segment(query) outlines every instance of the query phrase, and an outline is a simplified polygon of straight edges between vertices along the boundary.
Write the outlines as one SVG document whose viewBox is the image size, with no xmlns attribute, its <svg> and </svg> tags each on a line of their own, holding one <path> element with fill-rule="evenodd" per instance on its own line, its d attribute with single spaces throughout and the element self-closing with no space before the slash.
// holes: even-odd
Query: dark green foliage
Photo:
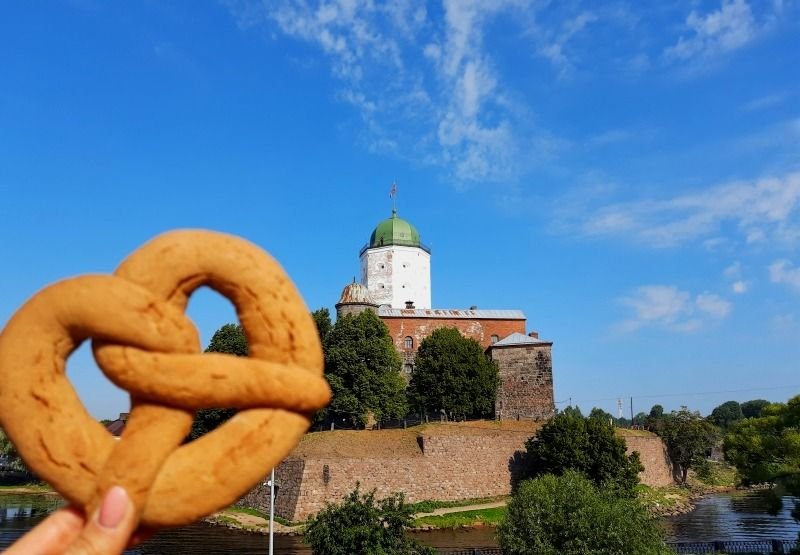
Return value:
<svg viewBox="0 0 800 555">
<path fill-rule="evenodd" d="M 614 417 L 609 413 L 597 407 L 595 407 L 591 410 L 588 418 L 601 420 L 607 423 L 610 423 L 614 421 Z"/>
<path fill-rule="evenodd" d="M 248 356 L 248 346 L 246 337 L 242 328 L 239 324 L 225 324 L 215 332 L 205 352 L 225 353 L 240 356 Z M 229 419 L 236 413 L 236 409 L 228 408 L 211 408 L 207 409 L 201 409 L 196 413 L 188 439 L 194 440 L 211 431 L 219 426 Z"/>
<path fill-rule="evenodd" d="M 330 314 L 327 308 L 320 308 L 311 313 L 318 332 L 324 350 L 328 336 L 333 327 L 331 320 Z"/>
<path fill-rule="evenodd" d="M 747 401 L 741 404 L 741 410 L 744 418 L 755 418 L 760 416 L 763 408 L 770 404 L 768 400 L 759 399 Z"/>
<path fill-rule="evenodd" d="M 760 417 L 751 417 L 739 422 L 725 438 L 723 446 L 726 458 L 735 465 L 745 484 L 768 482 L 778 483 L 787 493 L 800 497 L 800 395 L 791 398 L 787 403 L 769 404 L 760 408 Z M 796 504 L 792 512 L 794 518 L 800 522 L 800 504 Z M 791 553 L 800 553 L 799 549 Z"/>
<path fill-rule="evenodd" d="M 503 553 L 509 555 L 601 555 L 614 554 L 667 555 L 672 552 L 664 545 L 662 531 L 657 522 L 649 516 L 645 508 L 637 500 L 619 498 L 608 492 L 599 491 L 580 473 L 569 471 L 562 476 L 546 475 L 522 482 L 509 504 L 506 517 L 496 533 Z"/>
<path fill-rule="evenodd" d="M 561 410 L 561 414 L 574 417 L 583 418 L 583 415 L 580 408 L 577 406 L 574 407 L 570 405 Z"/>
<path fill-rule="evenodd" d="M 225 324 L 218 330 L 214 334 L 206 350 L 208 352 L 226 353 L 241 356 L 247 356 L 248 352 L 248 346 L 246 337 L 242 328 L 239 324 Z"/>
<path fill-rule="evenodd" d="M 744 418 L 740 404 L 736 401 L 728 401 L 714 408 L 708 418 L 711 423 L 725 430 L 740 420 Z"/>
<path fill-rule="evenodd" d="M 456 418 L 489 417 L 493 415 L 499 379 L 496 363 L 488 359 L 479 343 L 473 339 L 463 337 L 458 330 L 451 328 L 441 328 L 434 331 L 420 343 L 408 391 L 409 400 L 414 410 L 421 412 L 437 412 L 443 409 L 449 415 Z"/>
<path fill-rule="evenodd" d="M 386 326 L 372 311 L 366 310 L 356 315 L 347 315 L 339 319 L 327 335 L 325 358 L 325 372 L 333 392 L 333 398 L 327 410 L 319 417 L 332 419 L 341 424 L 343 420 L 349 426 L 364 427 L 370 414 L 379 422 L 389 419 L 402 418 L 407 412 L 405 382 L 400 374 L 401 360 L 395 348 Z"/>
<path fill-rule="evenodd" d="M 726 458 L 735 465 L 745 483 L 775 482 L 784 479 L 793 479 L 800 476 L 800 396 L 796 396 L 785 404 L 779 403 L 768 405 L 761 410 L 761 417 L 749 418 L 740 422 L 726 435 L 723 446 Z"/>
<path fill-rule="evenodd" d="M 645 423 L 647 429 L 659 435 L 662 435 L 664 429 L 665 421 L 664 409 L 662 405 L 656 404 L 651 409 Z"/>
<path fill-rule="evenodd" d="M 664 421 L 663 430 L 661 434 L 666 444 L 670 458 L 680 471 L 682 483 L 686 483 L 689 469 L 696 465 L 700 460 L 704 459 L 718 437 L 718 431 L 715 426 L 703 418 L 695 411 L 689 411 L 687 407 L 683 407 L 678 411 L 673 411 Z"/>
<path fill-rule="evenodd" d="M 14 445 L 2 429 L 0 429 L 0 458 L 4 469 L 9 470 L 28 473 L 29 471 L 16 449 Z"/>
<path fill-rule="evenodd" d="M 375 491 L 361 495 L 358 487 L 348 495 L 341 504 L 330 504 L 315 516 L 309 519 L 303 540 L 310 545 L 315 555 L 434 555 L 434 551 L 430 548 L 422 546 L 404 535 L 404 528 L 412 524 L 412 508 L 404 503 L 403 494 L 396 494 L 377 502 L 375 498 Z"/>
<path fill-rule="evenodd" d="M 605 420 L 577 417 L 566 414 L 559 414 L 548 422 L 537 434 L 526 442 L 527 477 L 534 477 L 546 474 L 560 475 L 573 470 L 584 474 L 598 486 L 616 491 L 621 496 L 631 497 L 635 496 L 635 488 L 639 481 L 638 475 L 643 469 L 637 451 L 627 456 L 625 441 L 616 435 L 613 428 Z"/>
</svg>

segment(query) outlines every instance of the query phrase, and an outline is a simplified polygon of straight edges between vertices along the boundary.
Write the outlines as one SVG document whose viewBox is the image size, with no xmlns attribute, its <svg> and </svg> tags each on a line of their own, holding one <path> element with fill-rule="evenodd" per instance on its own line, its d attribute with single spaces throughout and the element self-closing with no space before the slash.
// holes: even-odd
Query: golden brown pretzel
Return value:
<svg viewBox="0 0 800 555">
<path fill-rule="evenodd" d="M 144 526 L 159 527 L 187 524 L 236 501 L 292 450 L 310 424 L 309 415 L 326 404 L 331 394 L 323 376 L 322 355 L 316 328 L 299 294 L 278 264 L 261 249 L 237 237 L 207 231 L 187 230 L 162 234 L 130 255 L 112 275 L 92 275 L 63 280 L 40 291 L 13 316 L 0 336 L 0 423 L 32 470 L 53 485 L 68 501 L 92 512 L 109 486 L 119 483 L 129 491 Z M 118 442 L 88 414 L 65 375 L 65 359 L 87 338 L 92 338 L 95 358 L 107 377 L 130 392 L 132 409 L 124 434 Z M 233 302 L 249 343 L 248 358 L 201 352 L 197 332 L 183 313 L 190 294 L 206 284 Z M 191 427 L 194 410 L 203 407 L 236 407 L 242 409 L 229 421 L 200 439 L 179 447 Z"/>
</svg>

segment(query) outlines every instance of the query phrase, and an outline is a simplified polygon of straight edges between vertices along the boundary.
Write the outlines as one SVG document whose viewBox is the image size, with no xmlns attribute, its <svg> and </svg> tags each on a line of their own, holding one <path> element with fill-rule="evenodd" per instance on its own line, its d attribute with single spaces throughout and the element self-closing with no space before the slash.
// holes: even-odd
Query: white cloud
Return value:
<svg viewBox="0 0 800 555">
<path fill-rule="evenodd" d="M 690 293 L 668 285 L 649 285 L 639 287 L 629 295 L 621 299 L 621 303 L 633 311 L 632 317 L 617 326 L 620 331 L 632 332 L 647 326 L 655 326 L 671 331 L 687 333 L 700 330 L 710 319 L 719 320 L 728 316 L 732 309 L 732 303 L 715 294 L 706 292 L 698 295 L 693 299 Z"/>
<path fill-rule="evenodd" d="M 742 267 L 740 262 L 736 261 L 724 269 L 723 274 L 726 278 L 732 279 L 739 278 L 742 273 Z"/>
<path fill-rule="evenodd" d="M 512 96 L 498 74 L 491 53 L 484 45 L 484 28 L 499 14 L 523 11 L 531 7 L 534 0 L 442 0 L 442 17 L 432 17 L 425 4 L 414 0 L 394 0 L 383 2 L 371 0 L 326 0 L 251 2 L 244 0 L 227 0 L 227 4 L 240 20 L 249 25 L 266 23 L 283 35 L 316 46 L 324 54 L 341 85 L 337 98 L 352 105 L 363 118 L 370 149 L 388 148 L 398 155 L 439 165 L 463 182 L 505 180 L 518 174 L 531 156 L 546 156 L 557 142 L 528 125 L 526 111 L 511 101 Z"/>
<path fill-rule="evenodd" d="M 749 288 L 747 282 L 740 280 L 736 280 L 738 281 L 733 282 L 731 286 L 732 291 L 737 294 L 743 294 L 747 292 Z"/>
<path fill-rule="evenodd" d="M 715 318 L 724 318 L 728 316 L 732 309 L 732 305 L 730 302 L 715 294 L 706 292 L 697 296 L 695 300 L 695 305 L 699 311 L 703 312 Z"/>
<path fill-rule="evenodd" d="M 598 16 L 591 12 L 583 11 L 574 17 L 565 21 L 559 33 L 543 43 L 538 49 L 538 53 L 560 69 L 559 76 L 562 77 L 573 69 L 572 62 L 565 52 L 565 48 L 568 42 L 577 34 L 590 24 L 598 20 Z"/>
<path fill-rule="evenodd" d="M 778 260 L 769 266 L 770 281 L 779 284 L 784 284 L 789 286 L 796 290 L 800 291 L 800 268 L 795 268 L 791 261 L 784 259 Z"/>
<path fill-rule="evenodd" d="M 767 177 L 749 181 L 741 181 L 715 186 L 700 192 L 683 194 L 669 199 L 636 201 L 608 205 L 597 209 L 577 224 L 582 233 L 589 236 L 606 236 L 617 235 L 634 238 L 643 243 L 657 247 L 671 247 L 691 240 L 716 238 L 723 224 L 732 223 L 749 243 L 766 237 L 779 238 L 792 236 L 793 224 L 800 201 L 800 172 L 777 177 Z"/>
<path fill-rule="evenodd" d="M 664 58 L 669 61 L 686 61 L 711 58 L 740 48 L 751 42 L 757 36 L 758 28 L 750 6 L 746 0 L 723 0 L 720 9 L 702 16 L 693 10 L 686 19 L 686 25 L 691 31 L 688 36 L 681 36 L 674 45 L 664 50 Z"/>
<path fill-rule="evenodd" d="M 775 93 L 762 96 L 754 99 L 746 103 L 742 108 L 745 111 L 757 111 L 767 109 L 783 103 L 787 99 L 788 95 L 785 93 Z"/>
</svg>

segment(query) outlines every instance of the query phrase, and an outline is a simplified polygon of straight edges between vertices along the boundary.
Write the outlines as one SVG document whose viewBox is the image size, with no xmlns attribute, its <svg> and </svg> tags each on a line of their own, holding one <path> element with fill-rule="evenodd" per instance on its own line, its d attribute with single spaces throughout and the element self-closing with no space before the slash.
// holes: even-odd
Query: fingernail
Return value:
<svg viewBox="0 0 800 555">
<path fill-rule="evenodd" d="M 101 507 L 98 518 L 99 524 L 106 528 L 115 528 L 121 523 L 129 508 L 130 501 L 126 491 L 121 486 L 113 486 L 106 494 Z"/>
</svg>

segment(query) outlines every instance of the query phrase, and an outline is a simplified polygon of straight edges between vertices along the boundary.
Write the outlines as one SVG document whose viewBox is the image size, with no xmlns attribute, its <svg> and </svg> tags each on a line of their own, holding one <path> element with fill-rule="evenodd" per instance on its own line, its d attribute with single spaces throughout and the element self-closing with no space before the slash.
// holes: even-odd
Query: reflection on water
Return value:
<svg viewBox="0 0 800 555">
<path fill-rule="evenodd" d="M 793 518 L 791 513 L 800 499 L 794 497 L 777 495 L 771 491 L 760 491 L 741 494 L 732 494 L 709 496 L 696 501 L 696 510 L 688 514 L 664 519 L 664 523 L 669 539 L 676 541 L 705 541 L 728 540 L 769 539 L 796 539 L 800 529 L 800 524 Z"/>
<path fill-rule="evenodd" d="M 698 501 L 696 510 L 690 514 L 663 519 L 669 541 L 704 541 L 760 539 L 792 539 L 797 537 L 800 526 L 790 515 L 800 499 L 787 496 L 777 496 L 771 492 L 751 492 L 753 493 L 709 496 Z M 128 555 L 182 555 L 186 553 L 205 555 L 227 555 L 233 553 L 244 555 L 266 555 L 268 551 L 267 536 L 234 531 L 220 527 L 200 523 L 182 528 L 163 531 L 143 545 L 128 551 Z M 0 495 L 0 549 L 6 548 L 16 539 L 38 523 L 47 514 L 62 504 L 60 497 L 47 495 Z M 489 527 L 467 530 L 441 530 L 413 534 L 423 543 L 439 549 L 495 546 L 494 530 Z M 275 553 L 283 555 L 310 555 L 310 551 L 299 537 L 275 536 Z"/>
<path fill-rule="evenodd" d="M 178 529 L 164 530 L 144 544 L 125 552 L 130 555 L 183 555 L 187 553 L 207 555 L 228 555 L 232 553 L 243 555 L 266 555 L 268 551 L 268 537 L 264 535 L 240 532 L 202 523 L 198 523 Z M 0 549 L 4 549 L 43 519 L 47 514 L 63 504 L 59 497 L 48 495 L 0 495 Z M 493 528 L 470 530 L 443 530 L 420 533 L 415 536 L 426 544 L 438 549 L 489 546 L 496 545 Z M 301 537 L 289 536 L 275 536 L 275 553 L 282 555 L 310 555 L 311 551 L 302 541 Z"/>
</svg>

